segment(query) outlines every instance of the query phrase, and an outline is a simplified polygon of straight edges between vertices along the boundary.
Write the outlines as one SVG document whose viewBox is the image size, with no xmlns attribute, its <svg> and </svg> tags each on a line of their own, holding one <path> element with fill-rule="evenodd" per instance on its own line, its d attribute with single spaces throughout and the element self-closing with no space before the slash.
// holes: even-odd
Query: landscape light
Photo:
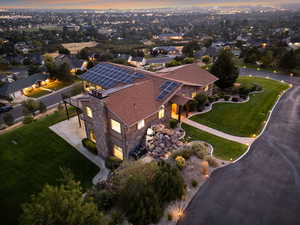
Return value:
<svg viewBox="0 0 300 225">
<path fill-rule="evenodd" d="M 256 136 L 256 134 L 253 134 L 252 137 L 255 138 Z"/>
<path fill-rule="evenodd" d="M 293 87 L 293 85 L 291 84 L 288 85 L 291 87 Z"/>
<path fill-rule="evenodd" d="M 249 75 L 249 77 L 252 77 L 252 75 Z"/>
<path fill-rule="evenodd" d="M 294 74 L 292 73 L 290 73 L 291 78 Z"/>
<path fill-rule="evenodd" d="M 274 69 L 273 73 L 277 73 L 276 69 L 275 71 Z"/>
</svg>

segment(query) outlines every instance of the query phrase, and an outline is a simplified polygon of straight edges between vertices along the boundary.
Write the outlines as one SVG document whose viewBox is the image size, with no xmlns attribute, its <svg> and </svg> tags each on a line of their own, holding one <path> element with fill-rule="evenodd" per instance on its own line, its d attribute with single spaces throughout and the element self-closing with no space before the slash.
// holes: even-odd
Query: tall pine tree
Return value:
<svg viewBox="0 0 300 225">
<path fill-rule="evenodd" d="M 239 70 L 237 66 L 236 67 L 233 61 L 233 57 L 230 51 L 228 50 L 222 50 L 219 55 L 218 59 L 216 61 L 213 65 L 210 71 L 212 74 L 219 78 L 219 80 L 215 83 L 221 88 L 227 88 L 232 86 L 235 82 L 239 75 Z"/>
</svg>

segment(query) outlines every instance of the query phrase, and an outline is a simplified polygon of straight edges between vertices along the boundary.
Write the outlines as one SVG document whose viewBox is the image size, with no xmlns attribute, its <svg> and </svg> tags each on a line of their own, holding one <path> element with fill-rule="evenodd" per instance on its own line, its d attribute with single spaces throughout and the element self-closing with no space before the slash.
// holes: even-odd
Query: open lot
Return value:
<svg viewBox="0 0 300 225">
<path fill-rule="evenodd" d="M 213 155 L 217 158 L 223 160 L 235 160 L 245 152 L 248 146 L 219 137 L 216 136 L 203 131 L 185 124 L 182 124 L 182 128 L 186 131 L 186 137 L 190 137 L 192 141 L 193 140 L 200 140 L 205 141 L 209 143 L 213 146 L 214 150 Z"/>
<path fill-rule="evenodd" d="M 7 133 L 0 136 L 0 178 L 1 182 L 0 189 L 0 197 L 1 219 L 2 223 L 8 225 L 17 224 L 18 217 L 21 211 L 20 206 L 23 202 L 27 201 L 33 193 L 40 191 L 44 184 L 56 184 L 61 176 L 60 168 L 68 168 L 72 170 L 75 175 L 76 179 L 80 180 L 84 187 L 92 186 L 92 179 L 98 171 L 98 167 L 94 165 L 61 138 L 51 131 L 48 127 L 67 118 L 64 112 L 57 112 L 45 118 Z"/>
<path fill-rule="evenodd" d="M 274 80 L 256 77 L 240 77 L 238 80 L 239 83 L 255 83 L 261 85 L 263 88 L 263 93 L 251 94 L 249 102 L 238 104 L 224 103 L 220 103 L 213 105 L 213 110 L 207 113 L 195 116 L 189 119 L 194 121 L 235 136 L 250 137 L 254 135 L 258 135 L 263 127 L 266 120 L 268 116 L 270 111 L 281 93 L 288 88 L 288 84 L 279 82 Z"/>
</svg>

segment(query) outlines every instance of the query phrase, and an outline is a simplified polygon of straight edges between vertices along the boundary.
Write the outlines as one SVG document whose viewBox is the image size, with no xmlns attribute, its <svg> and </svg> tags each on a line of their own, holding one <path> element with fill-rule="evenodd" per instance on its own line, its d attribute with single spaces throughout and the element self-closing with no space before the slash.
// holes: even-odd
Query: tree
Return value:
<svg viewBox="0 0 300 225">
<path fill-rule="evenodd" d="M 145 177 L 139 176 L 133 176 L 129 178 L 120 194 L 120 200 L 119 202 L 121 207 L 125 213 L 129 221 L 130 222 L 136 225 L 146 225 L 152 223 L 157 223 L 162 215 L 163 211 L 158 197 L 153 188 L 149 183 Z"/>
<path fill-rule="evenodd" d="M 261 57 L 260 61 L 262 62 L 263 66 L 267 67 L 272 65 L 273 61 L 274 61 L 273 52 L 270 50 L 269 50 Z"/>
<path fill-rule="evenodd" d="M 39 72 L 40 70 L 39 71 L 39 66 L 35 65 L 29 65 L 28 68 L 28 74 L 31 75 L 32 75 Z"/>
<path fill-rule="evenodd" d="M 6 125 L 9 126 L 13 125 L 14 121 L 14 118 L 11 113 L 7 113 L 3 116 L 3 120 Z"/>
<path fill-rule="evenodd" d="M 280 67 L 284 69 L 291 70 L 295 68 L 296 68 L 297 64 L 297 56 L 293 50 L 290 51 L 283 55 L 283 56 L 280 60 Z"/>
<path fill-rule="evenodd" d="M 221 51 L 219 56 L 218 58 L 210 70 L 210 72 L 214 75 L 220 79 L 215 83 L 221 88 L 227 88 L 232 86 L 235 82 L 239 75 L 239 71 L 237 66 L 235 66 L 234 61 L 233 61 L 231 52 L 228 50 L 225 50 Z"/>
<path fill-rule="evenodd" d="M 158 170 L 154 177 L 153 182 L 155 192 L 159 194 L 159 199 L 162 203 L 162 204 L 178 199 L 180 199 L 184 193 L 184 181 L 178 169 L 173 167 L 169 164 L 164 161 L 160 161 L 158 164 L 159 169 Z"/>
<path fill-rule="evenodd" d="M 25 116 L 29 114 L 35 115 L 35 113 L 39 108 L 40 103 L 39 102 L 32 99 L 28 99 L 30 100 L 26 100 L 22 102 L 23 109 L 23 113 Z"/>
<path fill-rule="evenodd" d="M 87 48 L 82 48 L 84 49 L 81 49 L 77 55 L 78 58 L 86 60 L 89 58 L 89 52 Z"/>
<path fill-rule="evenodd" d="M 58 54 L 62 54 L 69 55 L 70 53 L 70 51 L 62 46 L 61 46 L 58 51 L 60 53 Z"/>
<path fill-rule="evenodd" d="M 210 61 L 210 57 L 207 55 L 202 57 L 202 62 L 206 64 L 208 64 Z"/>
<path fill-rule="evenodd" d="M 39 109 L 40 113 L 43 113 L 47 111 L 47 107 L 43 102 L 39 102 Z"/>
<path fill-rule="evenodd" d="M 191 41 L 193 42 L 190 42 L 186 45 L 183 47 L 182 52 L 185 56 L 189 57 L 193 57 L 194 56 L 194 52 L 198 50 L 200 50 L 200 45 L 195 41 Z"/>
<path fill-rule="evenodd" d="M 93 67 L 94 67 L 94 63 L 92 61 L 88 61 L 87 65 L 87 69 L 89 69 Z"/>
<path fill-rule="evenodd" d="M 23 212 L 20 218 L 20 225 L 56 225 L 60 224 L 69 225 L 106 225 L 107 222 L 102 213 L 98 210 L 96 205 L 93 201 L 93 197 L 84 197 L 84 193 L 80 184 L 80 182 L 75 181 L 73 175 L 69 172 L 64 172 L 64 177 L 62 183 L 58 186 L 45 185 L 41 192 L 32 196 L 31 200 L 29 202 L 22 205 Z"/>
</svg>

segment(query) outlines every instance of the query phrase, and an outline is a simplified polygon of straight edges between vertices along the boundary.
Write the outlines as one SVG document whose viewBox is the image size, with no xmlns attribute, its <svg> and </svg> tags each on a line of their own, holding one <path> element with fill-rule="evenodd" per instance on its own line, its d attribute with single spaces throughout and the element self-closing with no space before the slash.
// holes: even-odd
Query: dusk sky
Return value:
<svg viewBox="0 0 300 225">
<path fill-rule="evenodd" d="M 269 5 L 291 3 L 299 3 L 299 0 L 0 0 L 0 7 L 33 8 L 58 8 L 81 9 L 104 9 L 111 8 L 118 9 L 141 8 L 154 8 L 169 7 L 192 6 L 236 6 L 259 5 Z"/>
</svg>

